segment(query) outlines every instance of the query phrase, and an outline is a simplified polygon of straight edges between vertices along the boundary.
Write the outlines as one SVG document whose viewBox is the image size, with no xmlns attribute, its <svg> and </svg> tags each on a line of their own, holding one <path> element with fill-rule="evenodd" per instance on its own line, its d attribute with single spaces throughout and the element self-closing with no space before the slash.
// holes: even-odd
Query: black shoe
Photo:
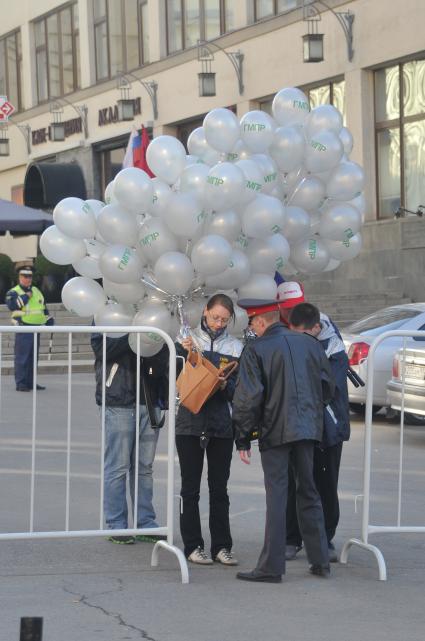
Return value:
<svg viewBox="0 0 425 641">
<path fill-rule="evenodd" d="M 329 578 L 330 576 L 330 566 L 328 565 L 324 565 L 324 566 L 316 564 L 314 564 L 310 566 L 309 570 L 311 574 L 324 578 Z"/>
<path fill-rule="evenodd" d="M 37 390 L 45 390 L 46 388 L 47 387 L 37 384 L 36 387 Z"/>
<path fill-rule="evenodd" d="M 302 545 L 293 545 L 287 544 L 286 546 L 285 555 L 285 559 L 286 561 L 290 561 L 295 559 L 298 552 L 302 549 Z"/>
<path fill-rule="evenodd" d="M 257 582 L 280 583 L 282 582 L 282 575 L 269 575 L 260 573 L 255 570 L 244 572 L 238 572 L 235 577 L 240 580 L 246 581 Z"/>
<path fill-rule="evenodd" d="M 28 392 L 32 391 L 31 388 L 30 388 L 23 386 L 16 386 L 16 391 L 23 392 Z"/>
<path fill-rule="evenodd" d="M 135 538 L 134 536 L 126 535 L 111 535 L 113 536 L 109 536 L 107 540 L 111 542 L 116 544 L 127 545 L 131 545 L 135 543 Z"/>
<path fill-rule="evenodd" d="M 332 542 L 329 542 L 328 545 L 329 561 L 330 563 L 334 563 L 338 562 L 338 556 L 334 546 Z"/>
</svg>

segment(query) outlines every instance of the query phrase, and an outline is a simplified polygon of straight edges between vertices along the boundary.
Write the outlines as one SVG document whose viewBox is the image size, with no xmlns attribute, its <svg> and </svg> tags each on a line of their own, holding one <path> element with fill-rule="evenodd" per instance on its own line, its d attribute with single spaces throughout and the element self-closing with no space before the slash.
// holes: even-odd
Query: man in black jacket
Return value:
<svg viewBox="0 0 425 641">
<path fill-rule="evenodd" d="M 106 524 L 109 529 L 128 529 L 128 513 L 126 491 L 127 474 L 128 475 L 134 516 L 135 496 L 135 471 L 137 426 L 136 411 L 137 357 L 129 346 L 128 335 L 117 338 L 106 337 L 106 364 L 105 387 L 103 391 L 103 339 L 101 334 L 92 334 L 91 344 L 95 355 L 96 403 L 101 406 L 104 391 L 105 397 L 105 445 L 104 468 L 104 511 Z M 168 349 L 166 344 L 156 356 L 140 359 L 140 386 L 139 431 L 137 528 L 158 528 L 153 502 L 153 465 L 161 420 L 161 409 L 165 408 L 168 397 Z M 132 544 L 137 540 L 154 541 L 164 536 L 134 536 L 113 535 L 109 539 L 113 543 Z"/>
<path fill-rule="evenodd" d="M 290 331 L 279 322 L 279 313 L 276 301 L 241 300 L 237 304 L 247 310 L 251 326 L 259 338 L 248 343 L 241 356 L 239 374 L 233 401 L 233 417 L 236 433 L 236 444 L 243 462 L 250 463 L 250 434 L 258 428 L 259 434 L 259 445 L 264 476 L 267 509 L 264 545 L 255 569 L 249 572 L 239 572 L 236 577 L 242 580 L 278 583 L 285 572 L 285 519 L 288 483 L 288 467 L 290 454 L 296 478 L 298 516 L 312 574 L 324 577 L 330 575 L 328 549 L 321 503 L 313 478 L 313 456 L 315 443 L 321 441 L 323 428 L 323 408 L 332 398 L 334 386 L 331 370 L 322 347 L 314 337 Z"/>
</svg>

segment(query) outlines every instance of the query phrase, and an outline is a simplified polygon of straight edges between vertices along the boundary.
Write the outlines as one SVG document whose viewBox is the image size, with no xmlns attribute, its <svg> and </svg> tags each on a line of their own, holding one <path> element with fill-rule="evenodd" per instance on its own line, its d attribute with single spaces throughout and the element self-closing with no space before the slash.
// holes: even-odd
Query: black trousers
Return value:
<svg viewBox="0 0 425 641">
<path fill-rule="evenodd" d="M 33 388 L 33 369 L 34 347 L 34 334 L 17 333 L 15 337 L 14 359 L 15 369 L 14 373 L 16 386 L 31 389 Z M 41 334 L 37 334 L 37 362 L 38 360 Z"/>
<path fill-rule="evenodd" d="M 176 443 L 181 473 L 181 495 L 180 528 L 184 546 L 184 555 L 189 556 L 193 550 L 199 546 L 204 548 L 204 541 L 202 535 L 199 508 L 200 489 L 205 451 L 208 464 L 209 510 L 209 526 L 211 538 L 211 555 L 213 559 L 222 547 L 231 550 L 232 546 L 229 518 L 229 500 L 227 488 L 233 449 L 233 439 L 211 437 L 206 449 L 201 448 L 199 436 L 192 436 L 176 435 Z"/>
<path fill-rule="evenodd" d="M 334 537 L 339 520 L 340 514 L 338 495 L 338 481 L 343 442 L 334 446 L 324 449 L 315 446 L 314 455 L 314 480 L 321 499 L 323 510 L 327 540 L 331 542 Z M 286 517 L 287 521 L 286 542 L 289 545 L 301 546 L 302 542 L 302 538 L 297 517 L 296 500 L 296 487 L 293 468 L 291 464 L 289 472 L 288 499 Z"/>
<path fill-rule="evenodd" d="M 329 563 L 328 549 L 324 526 L 323 513 L 319 495 L 316 488 L 313 477 L 313 459 L 314 445 L 313 441 L 304 440 L 269 449 L 261 453 L 261 460 L 264 473 L 264 480 L 266 492 L 266 520 L 264 544 L 258 560 L 256 568 L 257 572 L 264 574 L 280 575 L 285 573 L 286 508 L 287 499 L 289 459 L 290 455 L 295 474 L 297 491 L 297 512 L 303 539 L 305 544 L 308 559 L 311 564 L 325 565 Z"/>
</svg>

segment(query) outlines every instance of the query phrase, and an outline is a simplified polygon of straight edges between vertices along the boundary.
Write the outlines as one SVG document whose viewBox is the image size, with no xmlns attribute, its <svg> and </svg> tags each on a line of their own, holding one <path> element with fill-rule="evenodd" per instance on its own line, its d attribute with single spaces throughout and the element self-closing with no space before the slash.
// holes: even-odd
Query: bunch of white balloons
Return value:
<svg viewBox="0 0 425 641">
<path fill-rule="evenodd" d="M 67 197 L 53 209 L 54 224 L 44 232 L 40 241 L 41 252 L 52 262 L 72 265 L 81 276 L 67 281 L 62 293 L 64 306 L 82 316 L 94 315 L 95 323 L 105 325 L 150 325 L 171 333 L 176 332 L 181 321 L 176 311 L 183 309 L 186 322 L 193 326 L 199 322 L 206 296 L 218 291 L 225 291 L 234 298 L 276 298 L 275 272 L 292 279 L 295 274 L 313 274 L 334 269 L 341 263 L 357 256 L 361 250 L 361 227 L 365 213 L 363 169 L 349 158 L 354 141 L 338 110 L 329 104 L 311 110 L 306 95 L 297 88 L 283 88 L 273 99 L 273 117 L 262 111 L 250 111 L 239 120 L 232 111 L 220 107 L 207 113 L 202 126 L 193 131 L 188 140 L 188 156 L 182 143 L 172 136 L 162 135 L 152 140 L 147 151 L 147 163 L 156 177 L 151 178 L 139 168 L 124 168 L 105 191 L 105 202 Z M 162 340 L 156 335 L 140 334 L 142 354 L 151 356 L 161 348 Z M 237 307 L 236 324 L 230 331 L 239 332 L 247 323 L 245 312 Z M 95 280 L 102 278 L 103 287 Z"/>
</svg>

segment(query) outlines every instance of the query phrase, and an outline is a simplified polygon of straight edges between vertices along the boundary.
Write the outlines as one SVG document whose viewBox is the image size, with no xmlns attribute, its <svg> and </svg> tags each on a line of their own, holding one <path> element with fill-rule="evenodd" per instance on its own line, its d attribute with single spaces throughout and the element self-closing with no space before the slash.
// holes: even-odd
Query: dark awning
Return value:
<svg viewBox="0 0 425 641">
<path fill-rule="evenodd" d="M 8 231 L 13 234 L 40 234 L 48 227 L 53 224 L 53 216 L 42 211 L 16 204 L 16 203 L 0 199 L 0 234 L 4 234 Z"/>
<path fill-rule="evenodd" d="M 87 197 L 84 176 L 80 166 L 76 163 L 32 163 L 27 169 L 24 185 L 24 201 L 26 206 L 52 210 L 61 199 L 73 196 L 85 200 Z"/>
</svg>

